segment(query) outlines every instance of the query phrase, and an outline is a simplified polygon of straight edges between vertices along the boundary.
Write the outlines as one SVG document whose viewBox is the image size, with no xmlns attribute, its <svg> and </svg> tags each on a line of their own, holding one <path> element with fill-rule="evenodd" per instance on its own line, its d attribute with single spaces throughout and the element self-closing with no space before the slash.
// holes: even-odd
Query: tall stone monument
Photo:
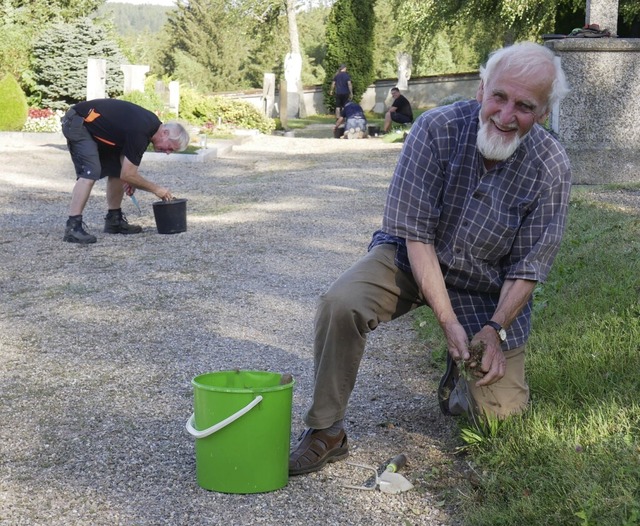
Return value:
<svg viewBox="0 0 640 526">
<path fill-rule="evenodd" d="M 613 37 L 598 38 L 567 38 L 549 41 L 545 44 L 557 54 L 569 81 L 571 91 L 565 100 L 552 111 L 552 121 L 554 129 L 567 150 L 573 166 L 573 183 L 578 184 L 597 184 L 613 182 L 640 181 L 640 75 L 640 40 Z M 598 24 L 601 30 L 608 29 L 614 36 L 617 32 L 618 0 L 587 0 L 587 13 L 586 24 Z"/>
<path fill-rule="evenodd" d="M 107 63 L 105 59 L 88 58 L 87 69 L 86 100 L 91 100 L 106 97 L 106 77 Z"/>
<path fill-rule="evenodd" d="M 285 57 L 284 66 L 284 74 L 286 83 L 287 99 L 287 117 L 291 118 L 295 118 L 299 116 L 300 98 L 299 85 L 301 82 L 302 60 L 300 53 L 293 53 L 288 53 Z"/>
</svg>

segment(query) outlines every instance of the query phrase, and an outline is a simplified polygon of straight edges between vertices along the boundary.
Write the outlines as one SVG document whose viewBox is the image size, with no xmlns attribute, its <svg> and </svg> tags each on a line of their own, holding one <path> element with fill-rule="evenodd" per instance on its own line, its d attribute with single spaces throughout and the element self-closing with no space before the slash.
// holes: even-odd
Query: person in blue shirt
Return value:
<svg viewBox="0 0 640 526">
<path fill-rule="evenodd" d="M 353 88 L 351 78 L 347 70 L 347 66 L 342 63 L 339 67 L 337 72 L 332 81 L 329 94 L 333 95 L 335 91 L 335 110 L 336 118 L 338 118 L 346 103 L 353 98 Z"/>
<path fill-rule="evenodd" d="M 374 234 L 367 254 L 345 272 L 321 295 L 315 319 L 315 368 L 313 400 L 303 419 L 307 427 L 290 455 L 289 474 L 296 475 L 319 470 L 327 463 L 345 458 L 350 453 L 343 421 L 370 331 L 423 305 L 431 308 L 441 328 L 448 350 L 448 367 L 438 389 L 438 402 L 443 413 L 502 418 L 526 410 L 530 396 L 524 372 L 525 345 L 531 329 L 532 293 L 537 283 L 545 281 L 559 247 L 565 229 L 571 184 L 570 161 L 563 147 L 542 125 L 552 109 L 568 92 L 567 80 L 551 49 L 526 41 L 495 51 L 481 70 L 476 100 L 459 102 L 422 113 L 407 135 L 388 190 L 381 228 Z M 470 348 L 485 348 L 470 378 L 457 374 L 457 364 L 471 361 Z"/>
<path fill-rule="evenodd" d="M 366 133 L 367 122 L 362 107 L 358 104 L 352 101 L 348 101 L 339 116 L 334 127 L 334 136 L 336 136 L 336 132 L 344 122 L 344 133 L 341 137 L 349 139 L 364 138 Z"/>
</svg>

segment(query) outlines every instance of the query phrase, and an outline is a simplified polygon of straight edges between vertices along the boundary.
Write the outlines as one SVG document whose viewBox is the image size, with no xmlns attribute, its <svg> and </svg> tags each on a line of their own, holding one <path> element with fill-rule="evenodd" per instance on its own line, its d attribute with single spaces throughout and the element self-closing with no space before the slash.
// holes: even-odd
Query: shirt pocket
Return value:
<svg viewBox="0 0 640 526">
<path fill-rule="evenodd" d="M 461 225 L 467 230 L 468 251 L 473 258 L 491 263 L 495 263 L 509 254 L 526 213 L 525 208 L 516 204 L 511 204 L 492 199 L 488 196 L 473 196 Z"/>
</svg>

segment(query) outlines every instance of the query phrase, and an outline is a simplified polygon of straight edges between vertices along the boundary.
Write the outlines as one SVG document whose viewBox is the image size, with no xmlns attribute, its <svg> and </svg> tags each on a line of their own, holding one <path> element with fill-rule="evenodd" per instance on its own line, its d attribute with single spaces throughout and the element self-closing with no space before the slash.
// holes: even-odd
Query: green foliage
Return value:
<svg viewBox="0 0 640 526">
<path fill-rule="evenodd" d="M 155 34 L 159 33 L 162 29 L 168 18 L 169 13 L 177 8 L 173 7 L 145 4 L 131 4 L 115 2 L 109 2 L 102 5 L 98 10 L 98 15 L 106 17 L 112 21 L 118 34 L 125 36 L 132 37 L 144 32 Z"/>
<path fill-rule="evenodd" d="M 88 17 L 71 23 L 57 23 L 45 29 L 36 42 L 33 51 L 33 68 L 35 83 L 35 89 L 40 97 L 42 106 L 57 109 L 62 109 L 86 98 L 87 68 L 87 58 L 102 58 L 107 60 L 106 89 L 108 96 L 114 97 L 122 93 L 123 75 L 119 65 L 128 63 L 116 44 L 110 39 L 105 29 L 95 24 Z"/>
<path fill-rule="evenodd" d="M 20 131 L 27 119 L 28 111 L 28 106 L 26 97 L 15 78 L 11 75 L 7 74 L 0 81 L 0 100 L 3 102 L 0 105 L 0 131 Z"/>
<path fill-rule="evenodd" d="M 138 105 L 158 115 L 163 113 L 165 108 L 164 103 L 159 95 L 153 91 L 146 90 L 143 92 L 136 90 L 123 95 L 118 98 Z"/>
<path fill-rule="evenodd" d="M 320 85 L 325 81 L 326 75 L 326 71 L 324 65 L 326 50 L 326 40 L 325 29 L 326 23 L 330 9 L 327 7 L 318 7 L 300 12 L 297 17 L 299 30 L 301 50 L 303 58 L 302 81 L 303 85 Z"/>
<path fill-rule="evenodd" d="M 332 6 L 328 19 L 326 32 L 327 50 L 324 67 L 328 73 L 323 87 L 324 91 L 325 106 L 332 112 L 335 108 L 335 99 L 329 95 L 331 82 L 341 63 L 347 64 L 349 73 L 352 80 L 354 100 L 359 101 L 365 91 L 374 80 L 375 70 L 373 60 L 373 50 L 375 21 L 374 0 L 337 0 Z"/>
<path fill-rule="evenodd" d="M 181 88 L 181 97 L 179 111 L 179 117 L 190 123 L 198 125 L 204 129 L 212 132 L 217 131 L 235 129 L 255 129 L 263 133 L 268 134 L 276 128 L 274 119 L 267 118 L 250 103 L 217 96 L 204 96 L 189 88 Z"/>
<path fill-rule="evenodd" d="M 57 0 L 37 1 L 15 0 L 3 0 L 0 4 L 0 19 L 6 24 L 15 23 L 21 25 L 29 26 L 35 30 L 54 21 L 71 21 L 82 17 L 86 17 L 94 13 L 103 0 Z"/>
<path fill-rule="evenodd" d="M 162 62 L 165 72 L 178 80 L 183 84 L 205 92 L 245 88 L 249 86 L 243 75 L 251 50 L 251 43 L 247 37 L 245 20 L 241 8 L 237 3 L 227 0 L 193 0 L 179 3 L 178 8 L 170 13 L 167 28 L 169 39 L 167 46 L 163 51 Z"/>
<path fill-rule="evenodd" d="M 27 27 L 16 24 L 0 24 L 0 76 L 10 74 L 17 79 L 20 79 L 22 75 L 29 67 L 29 58 L 31 47 L 31 32 Z"/>
</svg>

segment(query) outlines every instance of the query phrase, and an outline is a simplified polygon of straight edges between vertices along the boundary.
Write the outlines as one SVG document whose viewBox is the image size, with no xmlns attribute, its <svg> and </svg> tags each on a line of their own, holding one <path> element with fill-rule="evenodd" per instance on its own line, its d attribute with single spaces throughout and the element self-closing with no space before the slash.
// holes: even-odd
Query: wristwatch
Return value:
<svg viewBox="0 0 640 526">
<path fill-rule="evenodd" d="M 485 323 L 485 326 L 489 326 L 491 327 L 496 331 L 501 342 L 505 342 L 506 340 L 506 332 L 504 328 L 499 324 L 498 323 L 491 320 L 490 320 Z"/>
</svg>

